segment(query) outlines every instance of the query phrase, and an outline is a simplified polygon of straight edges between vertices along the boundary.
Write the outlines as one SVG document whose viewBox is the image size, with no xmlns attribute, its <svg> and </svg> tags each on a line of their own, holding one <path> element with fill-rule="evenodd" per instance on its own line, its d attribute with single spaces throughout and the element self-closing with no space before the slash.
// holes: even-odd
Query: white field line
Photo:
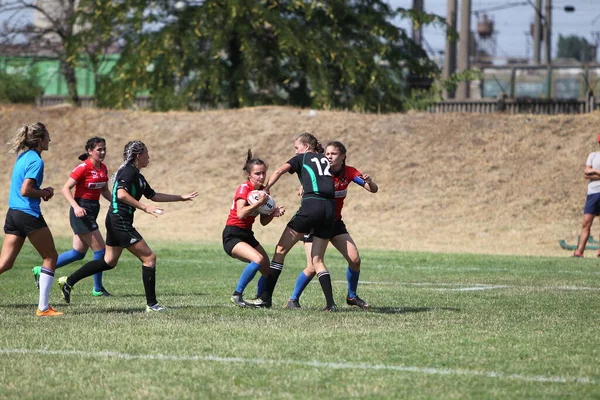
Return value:
<svg viewBox="0 0 600 400">
<path fill-rule="evenodd" d="M 565 270 L 551 271 L 538 269 L 526 270 L 521 269 L 517 270 L 508 268 L 489 268 L 476 266 L 470 267 L 457 267 L 457 268 L 437 266 L 418 266 L 390 264 L 384 265 L 365 266 L 365 269 L 372 268 L 378 269 L 391 268 L 410 270 L 440 270 L 460 272 L 469 271 L 498 272 L 516 272 L 544 274 L 573 274 L 596 275 L 600 275 L 600 271 Z"/>
<path fill-rule="evenodd" d="M 441 270 L 461 272 L 470 271 L 499 272 L 515 272 L 515 269 L 505 268 L 489 268 L 476 266 L 470 267 L 460 267 L 456 268 L 436 266 L 416 266 L 392 264 L 383 265 L 379 265 L 367 266 L 363 267 L 366 269 L 371 268 L 377 269 L 390 268 L 395 268 L 409 270 Z M 523 270 L 521 269 L 517 272 L 529 273 L 546 274 L 550 273 L 555 274 L 573 274 L 596 275 L 600 275 L 600 271 L 565 270 L 553 271 L 540 270 L 536 269 L 530 270 Z M 172 264 L 188 264 L 193 265 L 199 263 L 197 258 L 182 259 L 178 258 L 174 259 L 170 258 L 158 258 L 158 266 Z M 290 268 L 296 268 L 297 266 L 290 266 Z"/>
<path fill-rule="evenodd" d="M 102 352 L 91 352 L 74 350 L 22 349 L 0 349 L 0 354 L 29 354 L 36 355 L 85 357 L 92 358 L 112 358 L 128 360 L 150 360 L 170 362 L 213 362 L 239 364 L 270 365 L 291 365 L 303 367 L 351 370 L 377 370 L 439 375 L 478 376 L 483 377 L 530 382 L 553 383 L 572 383 L 597 385 L 600 383 L 586 377 L 571 377 L 549 376 L 530 376 L 518 374 L 506 374 L 501 372 L 458 369 L 436 368 L 395 365 L 360 364 L 323 362 L 315 360 L 311 361 L 277 360 L 247 358 L 192 355 L 193 356 L 175 356 L 159 354 L 130 354 L 106 351 Z"/>
<path fill-rule="evenodd" d="M 504 285 L 462 283 L 417 283 L 389 282 L 363 281 L 359 281 L 359 284 L 363 285 L 400 286 L 413 286 L 432 287 L 431 290 L 444 291 L 465 291 L 486 290 L 512 288 L 517 289 L 542 290 L 553 290 L 576 291 L 600 291 L 600 287 L 567 286 L 526 286 Z M 336 284 L 345 284 L 348 282 L 346 281 L 337 280 L 332 282 Z M 447 288 L 439 288 L 440 286 Z"/>
</svg>

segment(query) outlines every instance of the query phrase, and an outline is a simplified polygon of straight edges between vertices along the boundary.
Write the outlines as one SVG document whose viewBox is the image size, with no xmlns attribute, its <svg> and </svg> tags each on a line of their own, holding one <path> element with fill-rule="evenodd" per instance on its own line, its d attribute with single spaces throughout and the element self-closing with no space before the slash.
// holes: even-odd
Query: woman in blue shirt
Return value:
<svg viewBox="0 0 600 400">
<path fill-rule="evenodd" d="M 17 154 L 17 159 L 13 169 L 9 195 L 9 209 L 6 215 L 4 230 L 5 234 L 0 257 L 0 274 L 11 269 L 27 237 L 43 259 L 40 277 L 40 288 L 38 309 L 36 311 L 36 316 L 58 316 L 64 314 L 53 309 L 47 302 L 54 278 L 54 274 L 57 258 L 57 253 L 52 235 L 42 215 L 40 206 L 41 200 L 48 201 L 54 196 L 54 189 L 50 187 L 41 188 L 44 171 L 44 163 L 41 158 L 41 153 L 49 148 L 50 136 L 48 131 L 44 124 L 38 122 L 27 126 L 20 127 L 14 138 L 11 152 Z"/>
</svg>

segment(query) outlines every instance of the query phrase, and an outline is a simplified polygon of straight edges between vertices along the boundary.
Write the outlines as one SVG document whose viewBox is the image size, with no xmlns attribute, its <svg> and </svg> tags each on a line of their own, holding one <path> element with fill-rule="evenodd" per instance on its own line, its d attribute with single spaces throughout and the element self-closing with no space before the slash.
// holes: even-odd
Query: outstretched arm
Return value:
<svg viewBox="0 0 600 400">
<path fill-rule="evenodd" d="M 198 191 L 183 195 L 168 194 L 162 193 L 156 193 L 151 199 L 152 201 L 157 202 L 170 202 L 187 201 L 191 201 L 198 196 Z"/>
<path fill-rule="evenodd" d="M 282 175 L 290 171 L 291 167 L 291 165 L 287 163 L 285 163 L 274 172 L 269 179 L 263 190 L 264 190 L 269 193 L 270 188 L 277 182 Z"/>
<path fill-rule="evenodd" d="M 127 190 L 121 188 L 117 190 L 117 198 L 122 202 L 130 206 L 143 211 L 156 217 L 164 212 L 159 208 L 151 204 L 148 205 L 144 204 L 137 200 L 128 193 Z"/>
</svg>

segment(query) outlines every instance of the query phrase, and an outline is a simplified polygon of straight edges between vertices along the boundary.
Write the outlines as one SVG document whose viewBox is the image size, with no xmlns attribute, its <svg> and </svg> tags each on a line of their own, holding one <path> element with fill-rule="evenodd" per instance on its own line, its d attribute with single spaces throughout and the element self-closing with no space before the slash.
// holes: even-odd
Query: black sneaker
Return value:
<svg viewBox="0 0 600 400">
<path fill-rule="evenodd" d="M 231 296 L 231 302 L 235 305 L 241 307 L 245 307 L 249 305 L 243 300 L 243 295 L 241 294 L 235 294 Z"/>
<path fill-rule="evenodd" d="M 246 301 L 245 303 L 249 306 L 255 307 L 258 308 L 269 308 L 272 306 L 272 302 L 270 301 L 265 301 L 260 298 L 257 299 L 253 301 Z"/>
<path fill-rule="evenodd" d="M 322 311 L 327 312 L 337 312 L 338 310 L 336 305 L 334 304 L 330 306 L 328 306 L 322 309 Z"/>
<path fill-rule="evenodd" d="M 289 309 L 300 309 L 302 308 L 298 300 L 294 300 L 290 299 L 287 302 L 287 303 L 284 308 Z"/>
<path fill-rule="evenodd" d="M 366 310 L 369 309 L 369 304 L 365 301 L 357 296 L 355 298 L 351 298 L 347 297 L 346 300 L 347 305 L 353 306 L 357 306 L 358 307 Z"/>
<path fill-rule="evenodd" d="M 64 277 L 60 277 L 58 280 L 58 284 L 61 290 L 64 299 L 67 304 L 70 304 L 71 294 L 72 287 L 67 283 L 67 278 L 66 276 Z"/>
</svg>

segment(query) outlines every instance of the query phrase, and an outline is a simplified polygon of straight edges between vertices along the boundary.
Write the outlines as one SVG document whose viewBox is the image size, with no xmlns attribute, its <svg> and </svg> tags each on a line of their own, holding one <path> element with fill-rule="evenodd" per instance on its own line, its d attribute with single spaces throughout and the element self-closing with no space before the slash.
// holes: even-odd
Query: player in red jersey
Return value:
<svg viewBox="0 0 600 400">
<path fill-rule="evenodd" d="M 335 194 L 334 227 L 332 237 L 330 241 L 334 246 L 344 257 L 348 263 L 346 275 L 348 283 L 348 294 L 346 300 L 346 304 L 360 307 L 367 310 L 370 305 L 356 294 L 360 271 L 361 259 L 356 245 L 342 220 L 341 213 L 350 183 L 354 182 L 373 194 L 378 191 L 378 187 L 368 174 L 361 174 L 356 168 L 345 165 L 347 149 L 340 141 L 332 141 L 326 145 L 325 155 L 331 163 L 330 171 L 334 178 Z M 305 235 L 305 249 L 307 257 L 307 266 L 298 276 L 293 293 L 285 308 L 294 309 L 300 308 L 299 299 L 303 291 L 315 275 L 315 270 L 311 262 L 312 235 Z"/>
<path fill-rule="evenodd" d="M 243 290 L 254 277 L 259 268 L 263 277 L 259 280 L 257 297 L 262 293 L 270 265 L 269 257 L 260 243 L 255 239 L 252 227 L 258 213 L 258 208 L 267 201 L 268 196 L 262 191 L 257 202 L 251 205 L 247 201 L 250 191 L 263 189 L 266 177 L 267 167 L 263 160 L 252 157 L 252 151 L 248 150 L 247 158 L 243 169 L 247 175 L 247 181 L 239 186 L 236 191 L 234 197 L 222 236 L 224 249 L 227 254 L 232 257 L 248 263 L 240 276 L 237 286 L 231 297 L 232 303 L 243 308 L 246 304 L 243 299 Z M 270 223 L 274 217 L 282 216 L 285 211 L 284 206 L 277 206 L 270 215 L 260 214 L 260 222 L 264 226 Z"/>
<path fill-rule="evenodd" d="M 109 201 L 111 197 L 107 184 L 108 180 L 108 169 L 103 163 L 106 153 L 106 143 L 104 138 L 94 137 L 87 140 L 85 147 L 86 152 L 79 157 L 82 162 L 74 168 L 62 189 L 62 194 L 71 206 L 69 212 L 71 225 L 73 232 L 73 249 L 60 254 L 57 261 L 56 268 L 60 268 L 73 262 L 84 258 L 88 248 L 92 248 L 95 260 L 103 258 L 105 251 L 105 243 L 100 231 L 96 220 L 100 209 L 99 199 L 101 195 Z M 102 285 L 102 271 L 94 276 L 94 288 L 92 292 L 92 296 L 110 296 L 109 292 Z M 39 271 L 42 267 L 33 267 L 34 278 L 37 284 L 39 278 Z M 75 188 L 74 194 L 70 191 Z"/>
</svg>

